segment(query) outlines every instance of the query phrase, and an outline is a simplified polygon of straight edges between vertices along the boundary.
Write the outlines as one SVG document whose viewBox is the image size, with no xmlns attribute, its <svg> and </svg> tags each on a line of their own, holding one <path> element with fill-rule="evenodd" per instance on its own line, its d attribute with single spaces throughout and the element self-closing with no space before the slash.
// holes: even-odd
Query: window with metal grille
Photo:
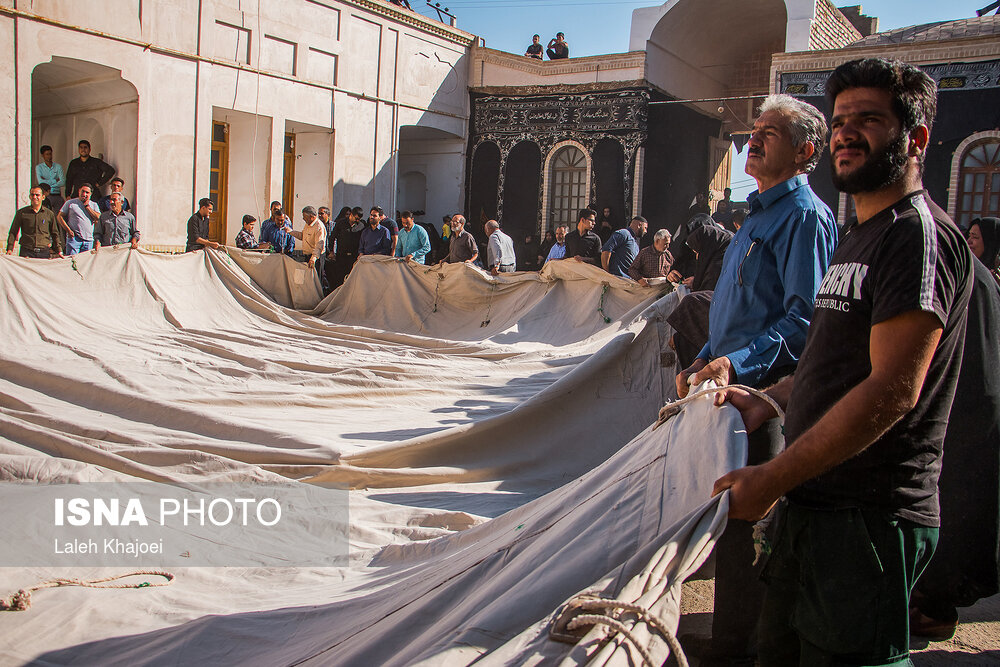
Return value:
<svg viewBox="0 0 1000 667">
<path fill-rule="evenodd" d="M 576 224 L 579 211 L 587 206 L 586 180 L 587 176 L 587 163 L 585 154 L 574 146 L 566 146 L 558 151 L 551 163 L 551 205 L 550 228 L 554 228 L 563 222 L 572 227 Z"/>
<path fill-rule="evenodd" d="M 956 222 L 966 229 L 972 220 L 978 217 L 994 217 L 1000 214 L 1000 139 L 990 138 L 972 144 L 963 155 L 959 175 L 959 195 L 956 210 Z"/>
</svg>

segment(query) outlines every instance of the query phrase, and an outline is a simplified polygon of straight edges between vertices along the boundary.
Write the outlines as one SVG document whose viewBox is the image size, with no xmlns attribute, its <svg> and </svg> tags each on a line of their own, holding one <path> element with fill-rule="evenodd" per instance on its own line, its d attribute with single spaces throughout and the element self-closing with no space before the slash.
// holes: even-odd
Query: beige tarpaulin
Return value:
<svg viewBox="0 0 1000 667">
<path fill-rule="evenodd" d="M 650 428 L 673 383 L 664 318 L 677 299 L 572 261 L 552 262 L 542 271 L 495 278 L 464 264 L 435 269 L 387 259 L 363 259 L 346 284 L 309 314 L 278 306 L 262 288 L 286 268 L 283 258 L 248 257 L 232 249 L 166 257 L 140 251 L 104 251 L 65 260 L 0 259 L 0 330 L 0 478 L 5 483 L 147 480 L 164 484 L 261 481 L 332 482 L 350 485 L 351 562 L 339 568 L 176 568 L 173 586 L 138 591 L 68 588 L 39 592 L 30 611 L 0 614 L 0 658 L 9 663 L 72 664 L 431 664 L 581 662 L 624 664 L 629 649 L 591 635 L 576 647 L 549 640 L 547 626 L 562 603 L 584 590 L 643 603 L 676 627 L 680 581 L 701 562 L 724 521 L 726 502 L 709 500 L 711 483 L 745 458 L 745 439 L 737 413 L 698 399 L 660 430 Z M 109 570 L 0 569 L 0 594 L 55 577 L 105 577 Z M 639 623 L 634 631 L 660 660 L 668 654 L 665 643 Z"/>
</svg>

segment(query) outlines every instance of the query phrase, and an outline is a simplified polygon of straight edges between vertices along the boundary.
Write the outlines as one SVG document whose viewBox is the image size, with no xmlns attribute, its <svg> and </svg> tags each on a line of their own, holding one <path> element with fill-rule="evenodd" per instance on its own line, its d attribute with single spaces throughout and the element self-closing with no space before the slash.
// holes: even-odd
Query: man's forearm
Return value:
<svg viewBox="0 0 1000 667">
<path fill-rule="evenodd" d="M 840 463 L 866 449 L 905 415 L 909 408 L 897 401 L 886 400 L 887 393 L 893 391 L 891 387 L 870 377 L 854 387 L 815 424 L 787 447 L 782 454 L 762 466 L 768 470 L 772 497 L 778 498 L 806 481 L 824 473 Z M 787 393 L 784 397 L 785 404 L 780 401 L 783 382 L 766 392 L 781 405 L 787 405 Z M 788 382 L 788 395 L 791 389 L 791 382 Z"/>
<path fill-rule="evenodd" d="M 602 268 L 606 271 L 608 270 L 611 255 L 611 251 L 602 251 L 600 259 L 601 264 Z"/>
</svg>

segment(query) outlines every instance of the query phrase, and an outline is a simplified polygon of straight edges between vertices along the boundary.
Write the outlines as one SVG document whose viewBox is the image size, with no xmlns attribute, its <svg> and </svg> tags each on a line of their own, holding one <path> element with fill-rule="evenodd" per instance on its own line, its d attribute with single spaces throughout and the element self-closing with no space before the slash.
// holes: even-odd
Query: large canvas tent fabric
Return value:
<svg viewBox="0 0 1000 667">
<path fill-rule="evenodd" d="M 8 494 L 16 485 L 141 480 L 167 486 L 210 482 L 336 484 L 350 489 L 350 559 L 343 567 L 181 567 L 170 586 L 139 590 L 55 589 L 38 592 L 30 611 L 0 614 L 0 659 L 11 664 L 434 664 L 635 664 L 635 646 L 594 628 L 577 645 L 550 640 L 547 629 L 563 603 L 583 592 L 640 603 L 676 629 L 681 581 L 702 563 L 725 522 L 726 497 L 710 499 L 712 481 L 745 460 L 746 439 L 736 411 L 699 398 L 659 429 L 651 427 L 674 382 L 665 319 L 679 296 L 636 285 L 574 261 L 552 262 L 542 272 L 492 276 L 467 265 L 427 267 L 390 259 L 363 258 L 343 287 L 309 311 L 319 293 L 287 258 L 258 256 L 229 249 L 167 257 L 141 251 L 104 250 L 64 260 L 0 259 L 0 329 L 0 480 Z M 102 578 L 123 568 L 0 568 L 0 595 L 55 577 Z M 635 636 L 657 660 L 669 654 L 661 633 L 626 614 Z M 304 523 L 300 542 L 311 543 Z"/>
</svg>

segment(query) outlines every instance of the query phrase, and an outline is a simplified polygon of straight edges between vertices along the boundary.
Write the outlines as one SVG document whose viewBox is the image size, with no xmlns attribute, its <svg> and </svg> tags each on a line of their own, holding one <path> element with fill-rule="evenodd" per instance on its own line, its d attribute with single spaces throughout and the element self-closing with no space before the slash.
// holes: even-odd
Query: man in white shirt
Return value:
<svg viewBox="0 0 1000 667">
<path fill-rule="evenodd" d="M 514 272 L 516 261 L 512 238 L 500 230 L 500 224 L 495 220 L 489 220 L 485 225 L 485 231 L 489 238 L 487 245 L 487 266 L 494 276 L 501 272 L 508 273 Z"/>
<path fill-rule="evenodd" d="M 305 226 L 301 231 L 292 230 L 288 233 L 302 241 L 301 251 L 308 259 L 308 266 L 316 270 L 321 283 L 323 277 L 326 242 L 326 231 L 324 225 L 319 221 L 316 210 L 313 206 L 307 206 L 302 209 L 302 216 Z"/>
</svg>

